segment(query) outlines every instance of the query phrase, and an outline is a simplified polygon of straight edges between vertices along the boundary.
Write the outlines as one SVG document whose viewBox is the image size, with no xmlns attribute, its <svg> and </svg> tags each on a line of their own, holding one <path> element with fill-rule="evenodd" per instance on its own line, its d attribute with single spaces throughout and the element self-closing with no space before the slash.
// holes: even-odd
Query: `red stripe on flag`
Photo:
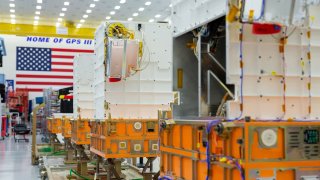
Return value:
<svg viewBox="0 0 320 180">
<path fill-rule="evenodd" d="M 19 85 L 60 85 L 64 86 L 64 85 L 68 86 L 72 86 L 74 84 L 71 82 L 35 82 L 21 81 L 17 81 L 16 84 Z"/>
<path fill-rule="evenodd" d="M 74 56 L 66 55 L 53 55 L 50 57 L 55 58 L 68 59 L 74 59 Z"/>
<path fill-rule="evenodd" d="M 61 52 L 75 52 L 79 53 L 77 52 L 88 53 L 92 53 L 95 51 L 93 50 L 78 49 L 70 49 L 56 48 L 51 48 L 52 51 Z"/>
<path fill-rule="evenodd" d="M 73 79 L 73 76 L 69 76 L 57 75 L 33 75 L 21 74 L 17 74 L 16 77 L 21 78 L 47 78 L 62 79 Z"/>
<path fill-rule="evenodd" d="M 73 69 L 51 69 L 52 72 L 73 72 Z"/>
<path fill-rule="evenodd" d="M 43 89 L 37 88 L 16 88 L 17 91 L 21 90 L 19 89 L 23 90 L 27 90 L 29 92 L 43 92 Z"/>
<path fill-rule="evenodd" d="M 52 65 L 68 65 L 73 66 L 73 63 L 71 62 L 52 62 Z"/>
</svg>

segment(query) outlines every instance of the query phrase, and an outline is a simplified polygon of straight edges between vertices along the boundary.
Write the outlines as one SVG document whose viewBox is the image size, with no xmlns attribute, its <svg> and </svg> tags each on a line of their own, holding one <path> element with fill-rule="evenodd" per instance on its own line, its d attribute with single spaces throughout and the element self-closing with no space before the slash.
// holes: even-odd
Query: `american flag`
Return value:
<svg viewBox="0 0 320 180">
<path fill-rule="evenodd" d="M 64 87 L 73 86 L 73 59 L 76 54 L 87 53 L 93 53 L 94 51 L 90 49 L 77 49 L 55 48 L 49 48 L 27 47 L 17 47 L 16 53 L 16 85 L 17 89 L 22 88 L 26 88 L 31 92 L 42 92 L 46 88 L 52 87 L 55 89 L 59 89 Z"/>
</svg>

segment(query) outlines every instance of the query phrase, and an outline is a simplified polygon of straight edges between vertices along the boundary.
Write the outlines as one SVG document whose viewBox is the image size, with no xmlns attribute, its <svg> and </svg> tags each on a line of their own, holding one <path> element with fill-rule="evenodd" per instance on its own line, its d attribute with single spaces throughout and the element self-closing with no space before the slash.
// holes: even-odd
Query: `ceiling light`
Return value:
<svg viewBox="0 0 320 180">
<path fill-rule="evenodd" d="M 16 24 L 16 20 L 15 19 L 11 19 L 11 24 Z"/>
<path fill-rule="evenodd" d="M 138 16 L 140 14 L 137 13 L 133 13 L 133 16 Z"/>
<path fill-rule="evenodd" d="M 141 11 L 139 12 L 144 11 L 144 8 L 143 7 L 139 8 L 138 11 Z"/>
<path fill-rule="evenodd" d="M 11 0 L 9 1 L 13 1 L 15 0 Z"/>
<path fill-rule="evenodd" d="M 88 15 L 85 14 L 84 16 L 83 14 L 83 18 L 88 18 Z"/>
<path fill-rule="evenodd" d="M 161 16 L 162 15 L 159 14 L 155 15 L 155 18 L 160 18 Z"/>
<path fill-rule="evenodd" d="M 40 11 L 36 11 L 35 14 L 40 15 Z"/>
<path fill-rule="evenodd" d="M 15 10 L 14 9 L 10 9 L 10 11 L 11 13 L 15 13 Z"/>
<path fill-rule="evenodd" d="M 42 3 L 42 0 L 37 0 L 37 3 Z"/>
<path fill-rule="evenodd" d="M 70 3 L 66 1 L 65 3 L 64 1 L 64 5 L 67 6 L 70 4 Z"/>
<path fill-rule="evenodd" d="M 171 9 L 172 5 L 172 4 L 170 4 L 169 6 Z"/>
<path fill-rule="evenodd" d="M 38 21 L 34 21 L 34 25 L 38 25 Z"/>
<path fill-rule="evenodd" d="M 58 18 L 58 22 L 62 22 L 63 19 L 62 18 Z"/>
<path fill-rule="evenodd" d="M 56 27 L 59 27 L 60 25 L 60 23 L 58 21 L 56 24 Z"/>
<path fill-rule="evenodd" d="M 93 1 L 98 2 L 100 0 L 95 0 Z"/>
<path fill-rule="evenodd" d="M 81 19 L 80 22 L 83 23 L 86 21 L 83 19 Z"/>
<path fill-rule="evenodd" d="M 34 18 L 35 20 L 39 20 L 39 16 L 35 16 Z"/>
<path fill-rule="evenodd" d="M 147 6 L 151 5 L 151 3 L 152 2 L 148 1 L 146 2 L 145 3 L 146 7 Z"/>
<path fill-rule="evenodd" d="M 120 0 L 121 5 L 122 4 L 126 3 L 126 0 Z"/>
<path fill-rule="evenodd" d="M 106 16 L 107 21 L 108 20 L 112 18 L 110 16 Z"/>
<path fill-rule="evenodd" d="M 85 13 L 91 13 L 93 11 L 89 9 L 85 11 L 87 12 Z"/>
<path fill-rule="evenodd" d="M 15 7 L 15 4 L 11 3 L 10 2 L 9 7 Z"/>
<path fill-rule="evenodd" d="M 90 4 L 90 8 L 94 8 L 95 6 L 95 4 Z"/>
<path fill-rule="evenodd" d="M 129 21 L 132 21 L 134 19 L 130 17 L 131 18 L 126 19 Z"/>
<path fill-rule="evenodd" d="M 115 6 L 114 9 L 118 10 L 119 8 L 120 10 L 120 6 Z"/>
<path fill-rule="evenodd" d="M 76 28 L 80 28 L 82 25 L 83 24 L 77 24 Z"/>
<path fill-rule="evenodd" d="M 113 15 L 115 14 L 115 11 L 111 11 L 110 14 Z"/>
<path fill-rule="evenodd" d="M 15 15 L 13 14 L 10 15 L 11 18 L 15 18 Z"/>
<path fill-rule="evenodd" d="M 40 6 L 36 6 L 36 9 L 40 10 L 42 7 Z"/>
<path fill-rule="evenodd" d="M 62 8 L 62 11 L 67 11 L 67 8 Z"/>
<path fill-rule="evenodd" d="M 154 22 L 154 19 L 150 19 L 149 22 Z"/>
<path fill-rule="evenodd" d="M 62 17 L 66 15 L 64 13 L 60 13 L 60 14 L 58 15 Z"/>
</svg>

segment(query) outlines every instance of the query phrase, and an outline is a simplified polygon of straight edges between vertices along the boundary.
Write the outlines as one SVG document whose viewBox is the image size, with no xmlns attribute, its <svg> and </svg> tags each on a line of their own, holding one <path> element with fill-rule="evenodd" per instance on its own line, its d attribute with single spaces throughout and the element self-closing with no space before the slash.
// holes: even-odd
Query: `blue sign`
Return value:
<svg viewBox="0 0 320 180">
<path fill-rule="evenodd" d="M 27 38 L 26 36 L 26 41 L 29 42 L 49 43 L 62 44 L 60 43 L 71 44 L 77 44 L 90 45 L 94 44 L 93 40 L 89 39 L 85 39 L 69 38 L 62 38 L 46 37 L 32 36 L 28 36 Z"/>
</svg>

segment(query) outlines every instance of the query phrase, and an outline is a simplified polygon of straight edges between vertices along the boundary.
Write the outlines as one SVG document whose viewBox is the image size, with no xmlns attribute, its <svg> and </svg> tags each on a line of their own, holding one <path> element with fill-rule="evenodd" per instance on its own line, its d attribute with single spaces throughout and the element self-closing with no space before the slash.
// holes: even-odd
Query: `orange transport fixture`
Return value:
<svg viewBox="0 0 320 180">
<path fill-rule="evenodd" d="M 170 177 L 170 179 L 206 179 L 207 177 L 213 180 L 225 180 L 223 179 L 237 180 L 275 179 L 279 180 L 284 179 L 292 180 L 299 179 L 306 177 L 318 177 L 320 174 L 320 163 L 319 140 L 320 122 L 279 122 L 275 123 L 271 121 L 261 122 L 247 121 L 221 122 L 217 120 L 173 120 L 162 114 L 161 127 L 161 141 L 160 145 L 161 155 L 161 163 L 160 167 L 163 177 Z M 211 122 L 212 128 L 209 134 L 207 132 Z M 209 161 L 209 169 L 207 167 Z"/>
</svg>

